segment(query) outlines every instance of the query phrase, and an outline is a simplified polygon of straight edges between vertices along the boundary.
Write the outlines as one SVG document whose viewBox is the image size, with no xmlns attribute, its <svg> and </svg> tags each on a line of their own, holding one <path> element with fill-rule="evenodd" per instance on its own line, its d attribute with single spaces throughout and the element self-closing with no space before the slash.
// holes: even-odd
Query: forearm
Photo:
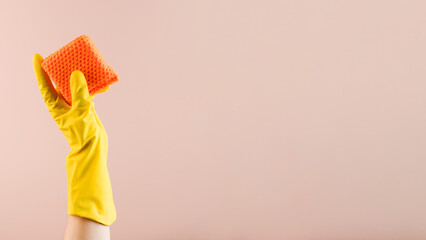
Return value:
<svg viewBox="0 0 426 240">
<path fill-rule="evenodd" d="M 72 215 L 69 215 L 65 232 L 64 240 L 110 240 L 110 232 L 109 227 L 88 219 Z"/>
<path fill-rule="evenodd" d="M 70 152 L 67 156 L 66 162 L 67 168 L 68 202 L 68 214 L 87 218 L 105 225 L 110 225 L 114 222 L 116 215 L 109 175 L 107 167 L 107 153 L 108 145 L 106 132 L 102 129 L 98 129 L 87 139 L 83 145 L 72 145 Z"/>
</svg>

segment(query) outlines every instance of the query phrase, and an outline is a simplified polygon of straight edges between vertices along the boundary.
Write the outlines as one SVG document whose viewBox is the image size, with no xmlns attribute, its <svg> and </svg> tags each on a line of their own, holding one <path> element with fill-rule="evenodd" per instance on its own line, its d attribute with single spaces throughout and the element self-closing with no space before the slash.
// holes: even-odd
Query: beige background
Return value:
<svg viewBox="0 0 426 240">
<path fill-rule="evenodd" d="M 61 239 L 66 219 L 66 192 L 65 159 L 69 147 L 44 106 L 33 74 L 32 55 L 37 52 L 46 56 L 81 34 L 90 34 L 108 61 L 121 76 L 121 81 L 96 99 L 96 108 L 109 134 L 109 166 L 118 214 L 117 222 L 111 227 L 113 239 L 190 240 L 376 239 L 426 239 L 426 1 L 198 1 L 194 0 L 176 1 L 30 1 L 0 0 L 0 190 L 0 239 Z"/>
</svg>

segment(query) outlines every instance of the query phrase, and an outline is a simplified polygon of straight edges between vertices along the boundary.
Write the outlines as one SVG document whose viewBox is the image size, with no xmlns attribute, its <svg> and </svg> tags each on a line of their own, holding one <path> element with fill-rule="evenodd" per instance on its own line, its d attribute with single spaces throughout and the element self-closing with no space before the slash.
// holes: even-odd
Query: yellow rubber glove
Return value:
<svg viewBox="0 0 426 240">
<path fill-rule="evenodd" d="M 70 151 L 66 159 L 66 163 L 68 195 L 68 214 L 75 215 L 93 220 L 105 225 L 110 225 L 116 220 L 116 213 L 107 166 L 108 138 L 105 130 L 95 111 L 94 106 L 93 99 L 89 94 L 86 80 L 82 72 L 78 71 L 74 71 L 70 77 L 70 84 L 72 99 L 72 106 L 68 105 L 63 98 L 54 88 L 49 77 L 45 74 L 40 65 L 43 59 L 39 54 L 35 54 L 33 58 L 34 70 L 42 96 L 51 115 L 55 121 L 59 129 L 63 132 L 70 146 Z"/>
</svg>

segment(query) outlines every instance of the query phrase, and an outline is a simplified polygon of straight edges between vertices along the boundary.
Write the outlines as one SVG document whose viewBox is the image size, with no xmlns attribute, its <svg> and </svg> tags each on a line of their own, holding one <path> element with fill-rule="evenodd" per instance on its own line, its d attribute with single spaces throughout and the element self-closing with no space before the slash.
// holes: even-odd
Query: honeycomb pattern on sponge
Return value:
<svg viewBox="0 0 426 240">
<path fill-rule="evenodd" d="M 75 70 L 80 70 L 85 76 L 87 82 L 90 95 L 93 95 L 103 90 L 120 79 L 115 72 L 106 62 L 106 61 L 90 37 L 86 35 L 83 35 L 78 37 L 49 56 L 42 61 L 41 66 L 43 69 L 54 83 L 56 87 L 69 105 L 73 104 L 70 89 L 70 79 L 71 73 Z"/>
</svg>

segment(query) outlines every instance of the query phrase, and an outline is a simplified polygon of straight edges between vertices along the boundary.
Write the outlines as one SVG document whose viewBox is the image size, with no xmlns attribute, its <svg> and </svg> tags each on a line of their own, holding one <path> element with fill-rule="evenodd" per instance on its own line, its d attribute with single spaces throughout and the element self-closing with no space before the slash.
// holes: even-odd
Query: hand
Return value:
<svg viewBox="0 0 426 240">
<path fill-rule="evenodd" d="M 82 72 L 77 70 L 72 73 L 70 77 L 70 84 L 72 100 L 72 106 L 68 105 L 59 92 L 53 86 L 51 81 L 41 68 L 41 63 L 43 59 L 39 54 L 35 54 L 33 58 L 34 69 L 40 90 L 45 103 L 51 115 L 58 127 L 63 133 L 69 144 L 71 149 L 66 159 L 67 173 L 68 197 L 68 214 L 75 215 L 93 220 L 106 225 L 110 225 L 115 221 L 116 213 L 112 195 L 110 180 L 107 168 L 108 137 L 104 128 L 94 108 L 93 98 L 89 94 L 86 80 Z"/>
</svg>

